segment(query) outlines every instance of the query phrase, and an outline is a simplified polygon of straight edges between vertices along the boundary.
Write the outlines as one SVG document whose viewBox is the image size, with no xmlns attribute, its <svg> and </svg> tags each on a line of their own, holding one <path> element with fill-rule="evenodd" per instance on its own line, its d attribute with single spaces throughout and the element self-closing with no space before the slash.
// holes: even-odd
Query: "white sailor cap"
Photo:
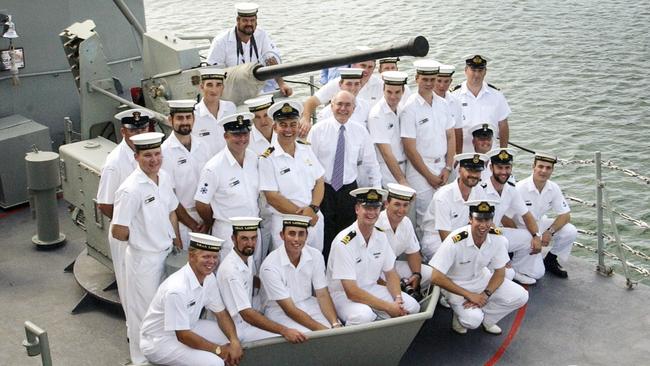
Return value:
<svg viewBox="0 0 650 366">
<path fill-rule="evenodd" d="M 267 114 L 270 118 L 271 117 L 274 121 L 293 118 L 298 118 L 302 115 L 303 107 L 301 103 L 297 101 L 293 100 L 285 100 L 274 104 L 268 109 Z"/>
<path fill-rule="evenodd" d="M 416 73 L 420 75 L 438 75 L 440 63 L 434 60 L 424 59 L 426 60 L 416 60 L 413 64 L 416 70 Z"/>
<path fill-rule="evenodd" d="M 230 217 L 229 220 L 231 223 L 234 232 L 241 231 L 254 231 L 259 228 L 259 224 L 263 219 L 256 217 Z"/>
<path fill-rule="evenodd" d="M 250 112 L 256 112 L 261 110 L 268 109 L 274 102 L 273 95 L 268 94 L 266 95 L 258 96 L 258 97 L 250 99 L 244 101 L 244 103 L 248 108 Z"/>
<path fill-rule="evenodd" d="M 397 199 L 405 201 L 411 201 L 416 192 L 413 188 L 399 184 L 395 183 L 387 183 L 388 193 L 388 197 Z"/>
<path fill-rule="evenodd" d="M 357 202 L 363 205 L 372 206 L 382 206 L 383 202 L 387 197 L 388 193 L 386 190 L 378 188 L 370 187 L 362 187 L 351 191 L 349 194 L 356 198 Z"/>
<path fill-rule="evenodd" d="M 338 71 L 339 71 L 341 80 L 348 79 L 361 79 L 363 74 L 363 69 L 357 68 L 339 68 Z"/>
<path fill-rule="evenodd" d="M 471 127 L 468 131 L 473 137 L 477 137 L 478 138 L 483 137 L 488 138 L 492 138 L 495 130 L 495 126 L 490 123 L 483 123 L 481 124 L 477 124 Z"/>
<path fill-rule="evenodd" d="M 301 215 L 286 214 L 282 216 L 283 228 L 288 226 L 297 227 L 308 228 L 311 218 L 307 216 Z"/>
<path fill-rule="evenodd" d="M 511 148 L 500 148 L 496 149 L 492 149 L 485 154 L 489 157 L 492 164 L 511 164 L 515 155 L 515 150 Z"/>
<path fill-rule="evenodd" d="M 259 8 L 258 4 L 250 2 L 245 2 L 241 3 L 237 3 L 235 4 L 235 8 L 237 12 L 237 15 L 241 17 L 245 17 L 256 16 Z"/>
<path fill-rule="evenodd" d="M 557 157 L 554 155 L 546 152 L 542 152 L 539 151 L 535 152 L 534 161 L 538 161 L 536 160 L 548 162 L 553 164 L 557 163 Z"/>
<path fill-rule="evenodd" d="M 189 234 L 190 238 L 189 247 L 207 251 L 218 252 L 221 250 L 221 247 L 224 240 L 211 235 L 200 233 L 190 232 Z"/>
<path fill-rule="evenodd" d="M 454 161 L 459 163 L 460 167 L 470 170 L 476 170 L 481 171 L 485 169 L 485 164 L 489 159 L 486 154 L 474 153 L 461 153 L 463 154 L 458 154 L 454 156 Z"/>
<path fill-rule="evenodd" d="M 395 65 L 401 59 L 398 57 L 389 57 L 387 58 L 383 58 L 378 60 L 379 64 L 391 63 L 395 63 Z"/>
<path fill-rule="evenodd" d="M 255 117 L 253 113 L 247 112 L 243 112 L 226 116 L 222 118 L 218 121 L 218 124 L 223 127 L 225 132 L 234 133 L 246 133 L 250 132 L 253 118 Z"/>
<path fill-rule="evenodd" d="M 465 61 L 466 65 L 472 68 L 477 69 L 482 69 L 486 67 L 487 66 L 487 62 L 491 60 L 490 58 L 481 54 L 473 53 L 475 54 L 469 54 L 464 56 L 463 58 Z"/>
<path fill-rule="evenodd" d="M 381 74 L 383 80 L 386 85 L 400 85 L 398 86 L 405 85 L 407 82 L 408 75 L 406 72 L 396 71 L 386 71 Z"/>
<path fill-rule="evenodd" d="M 199 70 L 200 75 L 202 81 L 207 80 L 225 80 L 227 76 L 227 73 L 225 69 L 217 67 L 204 67 L 200 69 Z"/>
<path fill-rule="evenodd" d="M 177 113 L 193 113 L 197 101 L 190 99 L 184 99 L 182 100 L 169 100 L 168 103 L 170 110 L 170 114 Z"/>
<path fill-rule="evenodd" d="M 454 74 L 455 70 L 455 66 L 453 65 L 440 64 L 439 67 L 438 76 L 443 76 L 450 77 Z"/>
<path fill-rule="evenodd" d="M 164 134 L 159 132 L 148 132 L 133 136 L 130 139 L 134 146 L 136 151 L 148 150 L 149 149 L 160 148 Z"/>
<path fill-rule="evenodd" d="M 153 113 L 146 109 L 129 109 L 116 114 L 114 118 L 120 121 L 123 127 L 130 129 L 141 129 L 147 127 L 149 120 L 155 117 Z"/>
<path fill-rule="evenodd" d="M 499 202 L 495 200 L 485 200 L 472 200 L 465 202 L 465 205 L 469 207 L 469 212 L 472 217 L 488 219 L 493 218 L 496 206 Z"/>
</svg>

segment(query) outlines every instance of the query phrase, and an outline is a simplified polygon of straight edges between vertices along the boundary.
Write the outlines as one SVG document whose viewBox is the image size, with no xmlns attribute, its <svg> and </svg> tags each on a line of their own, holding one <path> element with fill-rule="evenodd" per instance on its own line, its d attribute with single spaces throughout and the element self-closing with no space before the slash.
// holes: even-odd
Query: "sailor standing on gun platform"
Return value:
<svg viewBox="0 0 650 366">
<path fill-rule="evenodd" d="M 167 278 L 158 289 L 143 320 L 141 332 L 141 348 L 147 359 L 159 365 L 182 366 L 221 366 L 226 362 L 230 365 L 237 365 L 242 357 L 242 350 L 234 324 L 224 305 L 216 283 L 214 272 L 219 262 L 219 251 L 223 240 L 209 235 L 198 233 L 189 233 L 190 240 L 188 245 L 189 257 L 188 263 Z M 217 321 L 199 319 L 204 307 L 213 313 Z"/>
<path fill-rule="evenodd" d="M 111 230 L 113 237 L 121 241 L 128 241 L 125 257 L 126 278 L 127 328 L 131 360 L 134 364 L 146 362 L 140 348 L 140 329 L 144 316 L 157 289 L 162 280 L 165 260 L 173 245 L 180 249 L 181 245 L 179 236 L 177 219 L 175 211 L 180 203 L 173 191 L 172 178 L 162 169 L 161 139 L 165 134 L 154 132 L 136 135 L 131 138 L 136 150 L 135 156 L 139 166 L 122 184 L 116 193 L 115 209 Z"/>
<path fill-rule="evenodd" d="M 509 260 L 506 239 L 501 236 L 499 230 L 491 228 L 495 201 L 468 201 L 470 224 L 453 231 L 444 241 L 429 263 L 433 268 L 432 283 L 441 287 L 453 311 L 452 329 L 459 334 L 466 334 L 467 328 L 474 329 L 482 324 L 485 331 L 492 334 L 501 334 L 502 330 L 497 324 L 499 320 L 525 304 L 528 299 L 528 291 L 505 277 L 505 265 Z"/>
<path fill-rule="evenodd" d="M 163 156 L 162 169 L 169 173 L 172 178 L 174 190 L 180 203 L 176 211 L 179 222 L 180 237 L 184 249 L 186 249 L 189 242 L 189 232 L 206 232 L 208 228 L 204 224 L 196 210 L 194 197 L 200 173 L 204 165 L 211 157 L 208 146 L 199 138 L 193 138 L 191 134 L 194 123 L 194 112 L 195 100 L 169 100 L 170 114 L 168 119 L 173 131 L 161 146 Z"/>
</svg>

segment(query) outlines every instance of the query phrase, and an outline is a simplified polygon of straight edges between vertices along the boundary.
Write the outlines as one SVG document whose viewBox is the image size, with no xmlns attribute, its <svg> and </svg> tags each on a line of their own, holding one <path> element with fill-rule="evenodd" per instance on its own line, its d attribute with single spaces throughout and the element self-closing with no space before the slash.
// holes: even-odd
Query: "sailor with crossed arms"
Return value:
<svg viewBox="0 0 650 366">
<path fill-rule="evenodd" d="M 268 318 L 259 311 L 262 307 L 260 296 L 254 294 L 255 290 L 259 290 L 260 284 L 259 278 L 254 275 L 254 263 L 252 258 L 258 239 L 258 225 L 262 218 L 252 217 L 231 217 L 230 221 L 232 226 L 232 241 L 234 246 L 217 270 L 217 283 L 225 305 L 236 326 L 238 335 L 241 341 L 248 342 L 281 335 L 288 341 L 292 343 L 301 343 L 307 340 L 306 336 L 297 329 L 287 327 Z"/>
<path fill-rule="evenodd" d="M 214 272 L 219 262 L 219 251 L 223 240 L 212 236 L 200 233 L 189 233 L 190 240 L 188 244 L 188 263 L 167 278 L 158 289 L 143 320 L 141 332 L 141 347 L 144 354 L 149 361 L 159 365 L 182 366 L 209 366 L 229 364 L 237 366 L 242 356 L 242 350 L 233 321 L 226 309 L 217 286 Z M 199 318 L 204 307 L 213 313 L 217 322 Z"/>
<path fill-rule="evenodd" d="M 415 299 L 400 290 L 400 279 L 395 269 L 395 256 L 385 233 L 375 225 L 387 193 L 384 189 L 364 187 L 356 189 L 349 193 L 357 200 L 355 207 L 357 220 L 338 234 L 333 241 L 327 268 L 328 284 L 337 313 L 346 326 L 371 322 L 377 318 L 385 319 L 419 312 L 419 304 Z M 379 285 L 378 281 L 383 273 L 386 285 Z"/>
<path fill-rule="evenodd" d="M 469 224 L 451 232 L 446 238 L 429 263 L 433 267 L 432 282 L 441 287 L 453 311 L 452 329 L 459 334 L 465 334 L 468 329 L 476 329 L 482 324 L 485 331 L 492 334 L 501 334 L 502 330 L 497 324 L 506 315 L 524 305 L 528 299 L 528 293 L 524 288 L 505 277 L 505 265 L 509 260 L 506 240 L 497 229 L 492 228 L 495 205 L 494 201 L 479 200 L 466 202 L 469 209 Z"/>
<path fill-rule="evenodd" d="M 325 274 L 325 265 L 323 257 L 319 250 L 305 245 L 307 239 L 309 235 L 308 228 L 312 217 L 299 215 L 283 215 L 282 220 L 283 227 L 280 235 L 284 244 L 269 254 L 262 265 L 260 272 L 262 287 L 268 301 L 265 310 L 265 316 L 272 320 L 285 326 L 304 332 L 340 327 L 342 323 L 338 319 L 327 286 L 327 280 Z"/>
<path fill-rule="evenodd" d="M 309 234 L 307 238 L 307 245 L 323 252 L 324 220 L 323 215 L 320 211 L 320 207 L 324 194 L 324 169 L 313 152 L 309 144 L 298 141 L 299 119 L 302 112 L 302 105 L 296 101 L 289 100 L 273 104 L 268 111 L 273 120 L 273 127 L 277 134 L 277 139 L 274 145 L 263 154 L 259 160 L 260 180 L 260 188 L 272 208 L 273 214 L 271 220 L 273 250 L 283 246 L 283 241 L 280 234 L 283 229 L 283 214 L 297 214 L 310 217 Z"/>
<path fill-rule="evenodd" d="M 168 100 L 170 111 L 168 119 L 173 131 L 161 146 L 163 157 L 162 167 L 172 178 L 174 191 L 180 203 L 176 211 L 179 223 L 179 230 L 183 248 L 186 249 L 189 242 L 189 232 L 206 232 L 208 228 L 204 224 L 196 210 L 194 197 L 200 173 L 204 165 L 211 157 L 207 144 L 199 138 L 193 138 L 191 133 L 194 125 L 194 109 L 196 102 L 192 100 Z"/>
</svg>

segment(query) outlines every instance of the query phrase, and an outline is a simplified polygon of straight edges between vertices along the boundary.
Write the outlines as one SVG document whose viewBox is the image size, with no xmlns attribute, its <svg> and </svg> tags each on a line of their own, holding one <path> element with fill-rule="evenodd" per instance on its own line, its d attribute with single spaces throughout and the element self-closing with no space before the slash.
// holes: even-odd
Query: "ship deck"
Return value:
<svg viewBox="0 0 650 366">
<path fill-rule="evenodd" d="M 451 310 L 437 308 L 433 318 L 426 322 L 402 359 L 401 365 L 495 365 L 572 365 L 647 364 L 650 360 L 650 336 L 650 313 L 647 305 L 650 298 L 650 287 L 640 284 L 633 290 L 627 290 L 623 277 L 605 278 L 595 273 L 594 266 L 586 260 L 574 257 L 568 265 L 569 279 L 563 280 L 548 276 L 529 288 L 530 298 L 528 305 L 499 322 L 504 332 L 501 336 L 490 335 L 480 330 L 469 331 L 464 337 L 451 331 Z M 0 211 L 0 226 L 2 234 L 0 262 L 0 308 L 4 313 L 0 321 L 0 365 L 41 365 L 40 357 L 29 358 L 21 344 L 25 336 L 23 322 L 29 320 L 48 331 L 53 365 L 123 365 L 128 358 L 125 325 L 121 308 L 100 303 L 90 304 L 74 315 L 70 313 L 84 293 L 70 273 L 64 273 L 64 268 L 70 264 L 84 248 L 84 232 L 75 226 L 67 216 L 67 206 L 62 199 L 59 203 L 61 230 L 67 237 L 67 243 L 60 248 L 39 251 L 30 241 L 36 230 L 28 208 L 23 207 L 8 211 Z"/>
</svg>

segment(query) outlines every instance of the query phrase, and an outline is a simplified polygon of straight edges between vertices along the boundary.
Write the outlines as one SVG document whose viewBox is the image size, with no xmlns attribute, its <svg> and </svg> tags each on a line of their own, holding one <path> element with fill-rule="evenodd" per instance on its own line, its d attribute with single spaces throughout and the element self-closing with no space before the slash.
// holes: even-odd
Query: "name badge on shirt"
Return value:
<svg viewBox="0 0 650 366">
<path fill-rule="evenodd" d="M 452 212 L 452 216 L 453 218 L 457 218 L 458 217 L 458 213 Z"/>
<path fill-rule="evenodd" d="M 283 175 L 289 172 L 290 172 L 290 168 L 286 167 L 288 168 L 281 169 L 280 171 L 280 175 Z"/>
<path fill-rule="evenodd" d="M 466 260 L 468 261 L 460 262 L 458 263 L 462 265 L 464 264 L 468 264 L 471 263 L 471 260 Z"/>
<path fill-rule="evenodd" d="M 207 136 L 211 134 L 210 133 L 209 131 L 202 131 L 204 132 L 199 132 L 198 136 L 199 135 L 201 137 Z"/>
<path fill-rule="evenodd" d="M 468 103 L 464 102 L 462 104 L 463 107 L 467 107 L 468 105 Z"/>
<path fill-rule="evenodd" d="M 235 180 L 232 180 L 229 184 L 230 187 L 233 187 L 241 183 L 240 182 L 238 179 L 232 178 Z"/>
<path fill-rule="evenodd" d="M 363 260 L 361 258 L 357 258 L 356 263 L 359 263 Z"/>
<path fill-rule="evenodd" d="M 419 125 L 421 125 L 429 121 L 429 119 L 427 118 L 425 118 L 419 121 L 418 122 Z"/>
<path fill-rule="evenodd" d="M 154 201 L 155 199 L 155 197 L 154 196 L 150 196 L 148 197 L 144 200 L 145 205 L 146 204 L 148 204 Z"/>
<path fill-rule="evenodd" d="M 380 252 L 376 252 L 374 253 L 373 254 L 374 258 L 376 259 L 380 257 L 382 253 Z"/>
<path fill-rule="evenodd" d="M 195 305 L 196 303 L 195 299 L 194 301 L 193 299 L 191 302 L 187 304 L 187 308 L 189 308 Z"/>
<path fill-rule="evenodd" d="M 313 165 L 312 161 L 308 158 L 305 158 L 304 161 L 306 165 L 311 166 Z"/>
<path fill-rule="evenodd" d="M 361 166 L 363 162 L 362 160 L 358 160 L 357 162 L 357 166 Z"/>
<path fill-rule="evenodd" d="M 532 202 L 528 200 L 526 201 L 525 202 L 526 206 L 532 206 Z"/>
<path fill-rule="evenodd" d="M 177 163 L 179 165 L 185 164 L 187 161 L 187 159 L 186 158 L 182 158 L 178 160 Z"/>
<path fill-rule="evenodd" d="M 387 125 L 389 126 L 386 128 L 391 129 L 395 126 L 393 125 L 395 124 L 391 123 Z"/>
</svg>

